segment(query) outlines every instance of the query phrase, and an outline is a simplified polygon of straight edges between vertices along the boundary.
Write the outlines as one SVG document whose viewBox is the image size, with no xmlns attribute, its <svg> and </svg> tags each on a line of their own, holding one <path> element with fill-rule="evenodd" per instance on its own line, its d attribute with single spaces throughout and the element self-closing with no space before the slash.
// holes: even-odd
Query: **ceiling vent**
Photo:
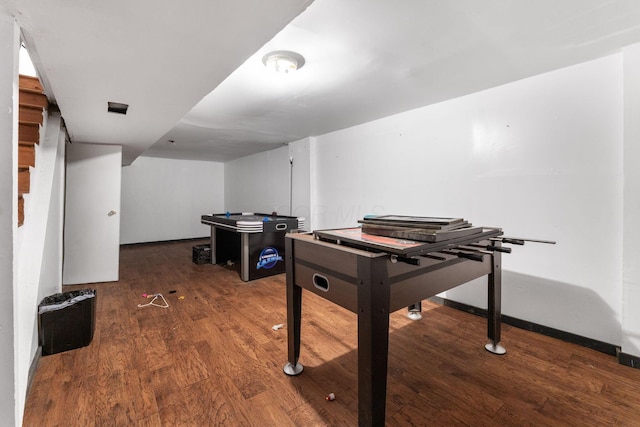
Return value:
<svg viewBox="0 0 640 427">
<path fill-rule="evenodd" d="M 128 104 L 113 102 L 108 102 L 108 112 L 109 112 L 126 115 L 129 106 Z"/>
</svg>

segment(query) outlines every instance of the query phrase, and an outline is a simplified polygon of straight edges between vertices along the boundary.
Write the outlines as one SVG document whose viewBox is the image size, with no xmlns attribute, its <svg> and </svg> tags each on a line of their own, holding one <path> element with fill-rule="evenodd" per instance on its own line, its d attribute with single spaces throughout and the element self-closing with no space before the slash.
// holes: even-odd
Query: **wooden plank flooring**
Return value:
<svg viewBox="0 0 640 427">
<path fill-rule="evenodd" d="M 203 242 L 190 241 L 122 247 L 120 282 L 68 287 L 63 290 L 91 287 L 98 290 L 96 335 L 90 346 L 41 358 L 28 396 L 24 420 L 26 426 L 357 426 L 357 343 L 355 315 L 305 291 L 303 295 L 302 341 L 301 362 L 306 368 L 301 376 L 290 378 L 281 371 L 287 356 L 286 328 L 274 331 L 272 326 L 286 322 L 284 275 L 244 283 L 235 271 L 212 265 L 192 264 L 192 246 Z M 509 353 L 500 357 L 484 351 L 486 332 L 485 319 L 425 301 L 423 321 L 409 321 L 402 310 L 391 315 L 391 325 L 386 425 L 393 426 L 558 426 L 599 425 L 640 426 L 640 370 L 620 365 L 612 356 L 504 325 L 503 343 Z M 150 307 L 138 308 L 143 293 L 163 293 L 170 308 Z M 333 402 L 324 399 L 331 391 L 337 396 Z"/>
</svg>

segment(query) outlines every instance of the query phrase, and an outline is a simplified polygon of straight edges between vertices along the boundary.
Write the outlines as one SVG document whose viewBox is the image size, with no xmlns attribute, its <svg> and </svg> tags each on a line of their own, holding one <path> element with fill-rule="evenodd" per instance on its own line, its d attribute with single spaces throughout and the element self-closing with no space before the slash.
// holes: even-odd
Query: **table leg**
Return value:
<svg viewBox="0 0 640 427">
<path fill-rule="evenodd" d="M 249 233 L 239 233 L 241 242 L 240 247 L 241 247 L 240 262 L 240 276 L 243 281 L 249 281 L 250 277 L 249 271 L 250 265 L 249 266 L 250 242 Z"/>
<path fill-rule="evenodd" d="M 288 354 L 288 360 L 283 369 L 286 374 L 292 376 L 300 374 L 303 370 L 303 366 L 298 362 L 300 354 L 301 318 L 302 292 L 302 288 L 296 285 L 295 281 L 293 265 L 293 240 L 285 238 L 286 274 L 287 315 Z"/>
<path fill-rule="evenodd" d="M 422 310 L 422 306 L 421 301 L 417 301 L 419 302 L 413 304 L 408 307 L 408 310 L 407 317 L 412 320 L 421 320 L 422 318 L 421 312 Z"/>
<path fill-rule="evenodd" d="M 488 276 L 488 337 L 490 342 L 485 345 L 485 349 L 495 354 L 502 355 L 506 353 L 506 349 L 500 345 L 501 335 L 501 252 L 494 251 L 492 257 L 492 271 Z"/>
<path fill-rule="evenodd" d="M 358 261 L 358 364 L 358 418 L 359 426 L 384 426 L 385 422 L 389 328 L 389 316 L 390 286 L 386 266 L 386 259 L 379 258 L 375 259 L 360 257 Z"/>
<path fill-rule="evenodd" d="M 209 227 L 211 228 L 210 249 L 210 263 L 215 265 L 216 263 L 216 228 L 213 224 Z"/>
</svg>

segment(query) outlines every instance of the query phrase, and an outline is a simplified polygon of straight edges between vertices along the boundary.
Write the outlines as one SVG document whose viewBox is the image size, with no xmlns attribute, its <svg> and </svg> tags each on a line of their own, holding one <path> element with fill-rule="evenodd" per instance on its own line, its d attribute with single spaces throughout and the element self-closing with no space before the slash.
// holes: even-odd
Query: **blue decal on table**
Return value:
<svg viewBox="0 0 640 427">
<path fill-rule="evenodd" d="M 269 269 L 275 266 L 278 261 L 283 261 L 283 257 L 279 255 L 278 250 L 272 247 L 265 247 L 261 252 L 258 258 L 257 269 L 264 268 Z"/>
</svg>

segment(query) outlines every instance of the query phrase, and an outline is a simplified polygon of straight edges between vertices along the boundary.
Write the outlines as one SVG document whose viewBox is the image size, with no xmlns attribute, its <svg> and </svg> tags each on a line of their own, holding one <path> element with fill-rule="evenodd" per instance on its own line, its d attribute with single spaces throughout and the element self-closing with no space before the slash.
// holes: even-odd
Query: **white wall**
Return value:
<svg viewBox="0 0 640 427">
<path fill-rule="evenodd" d="M 624 150 L 624 236 L 623 281 L 623 335 L 622 350 L 626 353 L 640 356 L 640 249 L 639 243 L 640 237 L 640 169 L 640 44 L 636 44 L 624 50 Z"/>
<path fill-rule="evenodd" d="M 307 228 L 309 228 L 310 214 L 310 137 L 277 149 L 256 154 L 225 163 L 225 206 L 227 211 L 234 212 L 251 212 L 270 213 L 275 211 L 279 214 L 303 217 L 307 220 Z"/>
<path fill-rule="evenodd" d="M 58 126 L 55 133 L 59 136 L 55 144 L 48 144 L 55 141 L 43 141 L 40 149 L 51 149 L 55 153 L 42 153 L 36 158 L 37 165 L 43 154 L 47 154 L 53 156 L 54 170 L 50 179 L 50 197 L 49 210 L 46 216 L 47 222 L 43 250 L 43 259 L 39 290 L 37 299 L 38 303 L 46 296 L 61 291 L 63 247 L 64 213 L 65 171 L 65 154 L 66 144 L 65 131 Z M 52 126 L 58 123 L 51 123 Z"/>
<path fill-rule="evenodd" d="M 305 218 L 305 229 L 311 230 L 313 219 L 311 215 L 311 193 L 308 189 L 313 188 L 311 181 L 311 145 L 313 138 L 307 138 L 290 143 L 288 146 L 289 157 L 293 163 L 291 170 L 290 184 L 292 187 L 291 196 L 291 216 L 293 216 Z"/>
<path fill-rule="evenodd" d="M 215 162 L 180 160 L 145 157 L 139 157 L 132 164 L 122 169 L 121 218 L 121 244 L 171 240 L 204 237 L 210 235 L 209 227 L 200 223 L 200 217 L 204 214 L 225 211 L 224 200 L 224 164 Z"/>
<path fill-rule="evenodd" d="M 289 151 L 287 145 L 277 149 L 252 155 L 225 163 L 225 209 L 230 212 L 251 212 L 270 213 L 275 211 L 280 214 L 289 215 L 289 175 L 291 167 L 289 160 Z"/>
<path fill-rule="evenodd" d="M 557 240 L 557 245 L 528 244 L 503 257 L 504 270 L 503 313 L 509 315 L 617 345 L 621 344 L 622 147 L 622 55 L 614 55 L 600 59 L 318 137 L 312 147 L 314 228 L 353 226 L 363 215 L 384 213 L 465 217 L 475 224 L 502 227 L 506 235 Z M 447 298 L 486 308 L 485 286 L 475 283 L 447 293 Z"/>
<path fill-rule="evenodd" d="M 37 306 L 44 297 L 61 291 L 63 250 L 62 246 L 63 224 L 63 195 L 65 179 L 64 168 L 65 136 L 59 112 L 48 115 L 40 141 L 36 149 L 36 167 L 31 172 L 30 193 L 25 196 L 25 215 L 24 226 L 20 228 L 20 245 L 18 257 L 18 287 L 15 293 L 16 326 L 16 338 L 15 347 L 16 361 L 17 407 L 22 408 L 26 400 L 30 367 L 38 356 L 38 325 Z"/>
<path fill-rule="evenodd" d="M 14 320 L 14 295 L 17 285 L 17 279 L 14 273 L 16 255 L 17 195 L 17 130 L 18 84 L 17 80 L 18 68 L 18 51 L 20 43 L 19 30 L 14 20 L 0 9 L 0 58 L 4 58 L 0 63 L 0 142 L 0 204 L 0 370 L 2 371 L 0 383 L 0 412 L 3 424 L 8 426 L 21 425 L 22 407 L 17 406 L 16 395 L 19 391 L 16 382 L 17 369 L 15 362 L 14 348 L 16 336 Z"/>
</svg>

